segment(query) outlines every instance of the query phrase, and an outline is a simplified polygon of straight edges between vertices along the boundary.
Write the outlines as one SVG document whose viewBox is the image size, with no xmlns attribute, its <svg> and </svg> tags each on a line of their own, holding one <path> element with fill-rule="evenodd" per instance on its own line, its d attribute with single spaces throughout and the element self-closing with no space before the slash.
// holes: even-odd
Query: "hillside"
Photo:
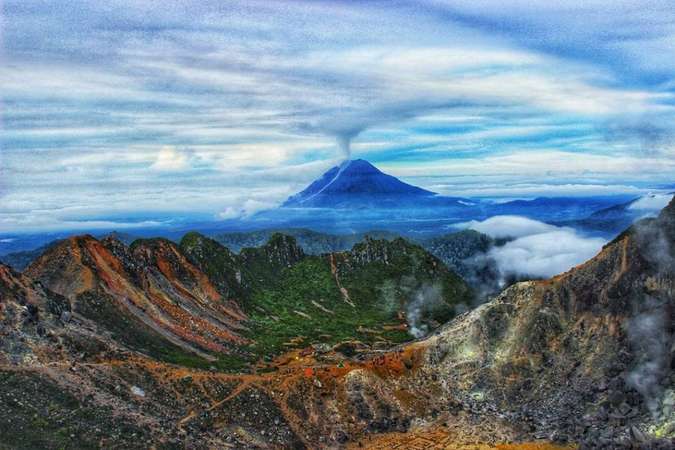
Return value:
<svg viewBox="0 0 675 450">
<path fill-rule="evenodd" d="M 368 238 L 349 251 L 319 255 L 305 255 L 294 239 L 277 233 L 263 247 L 242 249 L 238 256 L 213 240 L 192 232 L 184 238 L 180 245 L 183 250 L 216 283 L 234 284 L 227 274 L 238 274 L 242 306 L 250 318 L 251 331 L 247 335 L 255 342 L 253 352 L 263 357 L 273 356 L 288 348 L 312 345 L 331 346 L 343 341 L 357 339 L 364 345 L 385 346 L 410 339 L 410 333 L 419 336 L 426 330 L 433 329 L 454 315 L 456 306 L 471 303 L 471 292 L 461 279 L 449 270 L 438 260 L 421 248 L 402 239 L 387 241 Z"/>
<path fill-rule="evenodd" d="M 247 341 L 241 335 L 245 318 L 238 304 L 223 298 L 213 284 L 184 257 L 173 243 L 160 239 L 135 241 L 130 248 L 112 237 L 99 241 L 89 235 L 69 239 L 51 248 L 26 269 L 25 274 L 50 290 L 67 298 L 74 312 L 95 322 L 126 346 L 170 362 L 199 364 L 203 361 L 213 361 L 218 357 L 213 355 L 229 354 Z"/>
<path fill-rule="evenodd" d="M 471 293 L 468 287 L 439 261 L 422 249 L 401 239 L 390 242 L 369 239 L 352 250 L 318 256 L 306 255 L 292 237 L 275 233 L 264 246 L 244 248 L 237 255 L 215 241 L 197 233 L 188 233 L 178 245 L 163 239 L 138 239 L 128 246 L 113 237 L 98 240 L 90 236 L 75 237 L 55 244 L 26 269 L 25 275 L 67 299 L 74 313 L 94 322 L 122 344 L 159 360 L 199 367 L 215 366 L 223 370 L 243 370 L 250 364 L 273 357 L 287 350 L 315 345 L 332 346 L 348 338 L 358 340 L 363 348 L 390 345 L 423 335 L 454 315 L 456 306 L 471 303 Z"/>
<path fill-rule="evenodd" d="M 68 316 L 68 304 L 78 305 L 78 296 L 54 296 L 26 276 L 1 268 L 3 333 L 13 336 L 0 351 L 0 389 L 12 414 L 0 416 L 0 430 L 14 447 L 94 446 L 114 442 L 122 446 L 273 448 L 410 448 L 510 448 L 672 448 L 675 442 L 675 379 L 672 374 L 675 277 L 675 204 L 673 200 L 658 218 L 638 222 L 606 246 L 595 258 L 552 279 L 515 284 L 481 307 L 459 315 L 424 339 L 387 349 L 363 348 L 351 341 L 330 348 L 299 345 L 284 352 L 256 373 L 232 374 L 168 364 L 133 351 L 78 313 Z M 407 280 L 411 261 L 419 279 L 454 279 L 438 261 L 413 244 L 402 242 L 367 241 L 348 252 L 319 257 L 302 255 L 288 238 L 276 237 L 268 248 L 251 252 L 256 264 L 277 266 L 283 274 L 270 290 L 253 291 L 243 309 L 253 308 L 263 299 L 283 312 L 297 306 L 288 285 L 316 294 L 334 292 L 324 274 L 332 275 L 339 294 L 349 295 L 332 299 L 348 308 L 349 301 L 360 305 L 359 289 L 366 291 L 384 274 L 401 281 Z M 88 286 L 104 274 L 83 255 L 106 254 L 86 237 L 69 243 L 71 252 L 60 251 L 63 277 L 45 269 L 50 258 L 30 269 L 53 287 Z M 162 242 L 132 244 L 130 254 L 143 255 L 143 267 L 162 267 L 184 286 L 195 278 L 168 263 L 171 248 Z M 208 245 L 217 254 L 223 249 L 197 238 L 189 247 L 198 252 Z M 71 274 L 82 260 L 92 276 L 75 277 Z M 33 427 L 37 433 L 20 432 Z"/>
</svg>

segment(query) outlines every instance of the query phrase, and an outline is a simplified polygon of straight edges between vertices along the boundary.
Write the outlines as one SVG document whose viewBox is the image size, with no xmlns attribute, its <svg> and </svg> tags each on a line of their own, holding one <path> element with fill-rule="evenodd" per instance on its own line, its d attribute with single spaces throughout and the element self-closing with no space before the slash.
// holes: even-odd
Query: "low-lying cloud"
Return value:
<svg viewBox="0 0 675 450">
<path fill-rule="evenodd" d="M 659 211 L 666 207 L 669 203 L 673 197 L 673 194 L 650 194 L 642 197 L 630 205 L 629 209 L 633 210 L 644 211 Z"/>
<path fill-rule="evenodd" d="M 483 221 L 472 221 L 461 224 L 469 228 L 488 235 L 494 238 L 517 238 L 554 231 L 557 227 L 545 223 L 520 216 L 509 215 L 493 216 Z"/>
<path fill-rule="evenodd" d="M 469 222 L 467 227 L 489 235 L 494 238 L 513 238 L 504 245 L 493 247 L 488 253 L 488 257 L 492 258 L 497 264 L 502 281 L 515 277 L 547 278 L 566 271 L 575 266 L 595 256 L 606 242 L 602 238 L 587 237 L 570 228 L 555 226 L 523 217 L 515 216 L 495 216 L 481 222 Z"/>
</svg>

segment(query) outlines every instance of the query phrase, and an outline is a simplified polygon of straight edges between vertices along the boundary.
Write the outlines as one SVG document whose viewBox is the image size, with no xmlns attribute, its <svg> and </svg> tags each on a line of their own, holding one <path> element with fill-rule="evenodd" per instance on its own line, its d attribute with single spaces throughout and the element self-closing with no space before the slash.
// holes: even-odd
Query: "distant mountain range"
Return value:
<svg viewBox="0 0 675 450">
<path fill-rule="evenodd" d="M 214 239 L 237 254 L 242 248 L 251 247 L 257 247 L 265 244 L 276 232 L 293 237 L 305 253 L 315 255 L 348 250 L 358 243 L 364 240 L 366 236 L 375 239 L 392 240 L 402 236 L 398 234 L 388 231 L 373 230 L 361 233 L 339 234 L 323 233 L 304 228 L 289 228 L 285 229 L 268 229 L 255 231 L 243 232 L 220 233 L 213 235 Z"/>
<path fill-rule="evenodd" d="M 652 217 L 656 216 L 661 209 L 666 206 L 673 197 L 673 193 L 667 194 L 651 194 L 631 199 L 628 201 L 602 208 L 589 214 L 588 216 L 581 219 L 562 221 L 556 224 L 572 227 L 590 233 L 597 233 L 609 236 L 615 235 L 641 218 Z"/>
<path fill-rule="evenodd" d="M 442 195 L 404 182 L 383 172 L 367 161 L 358 159 L 348 161 L 329 170 L 302 191 L 288 198 L 280 207 L 261 211 L 249 216 L 220 221 L 207 221 L 153 228 L 140 228 L 129 231 L 137 237 L 149 237 L 158 236 L 177 241 L 187 232 L 196 231 L 219 239 L 225 245 L 237 251 L 241 247 L 262 245 L 274 231 L 289 232 L 295 237 L 307 253 L 317 254 L 348 249 L 368 234 L 384 238 L 403 236 L 418 242 L 453 231 L 456 224 L 473 220 L 484 220 L 495 215 L 516 215 L 557 225 L 568 226 L 609 239 L 639 218 L 655 213 L 665 204 L 659 195 L 639 197 L 616 195 L 577 197 L 541 197 L 500 202 Z M 44 251 L 44 246 L 55 240 L 66 238 L 74 233 L 65 232 L 31 235 L 0 235 L 0 260 L 20 269 Z M 117 235 L 120 240 L 130 243 L 134 238 Z M 102 236 L 107 232 L 99 231 L 91 234 Z M 317 232 L 324 236 L 313 235 Z"/>
</svg>

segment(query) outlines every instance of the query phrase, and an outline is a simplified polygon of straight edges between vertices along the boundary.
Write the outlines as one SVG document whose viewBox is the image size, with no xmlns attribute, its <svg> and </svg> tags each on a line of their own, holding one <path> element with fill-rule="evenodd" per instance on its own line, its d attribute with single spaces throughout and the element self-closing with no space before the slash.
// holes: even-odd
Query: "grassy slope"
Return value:
<svg viewBox="0 0 675 450">
<path fill-rule="evenodd" d="M 397 325 L 395 311 L 382 308 L 377 297 L 358 298 L 356 308 L 345 302 L 331 273 L 329 263 L 325 258 L 309 257 L 284 272 L 279 283 L 273 288 L 256 292 L 253 297 L 254 308 L 249 313 L 254 324 L 250 336 L 256 340 L 254 351 L 261 355 L 277 354 L 287 348 L 284 344 L 297 337 L 304 337 L 303 341 L 296 343 L 300 346 L 316 343 L 334 344 L 346 340 L 357 339 L 367 342 L 384 339 L 399 342 L 409 339 L 408 333 L 398 331 L 387 331 L 380 336 L 357 331 L 361 327 L 380 330 L 383 325 Z M 312 300 L 332 313 L 326 312 L 314 304 Z"/>
<path fill-rule="evenodd" d="M 373 251 L 387 254 L 387 261 L 377 260 L 359 263 L 359 252 L 374 250 L 358 246 L 351 252 L 335 255 L 342 286 L 348 290 L 353 307 L 344 299 L 333 276 L 328 257 L 308 257 L 282 272 L 279 282 L 273 287 L 254 292 L 249 313 L 254 323 L 250 336 L 256 340 L 255 352 L 262 355 L 277 353 L 288 347 L 287 343 L 296 337 L 304 337 L 298 346 L 319 343 L 335 344 L 346 340 L 355 339 L 371 344 L 380 341 L 395 343 L 411 340 L 411 336 L 403 329 L 390 329 L 402 323 L 400 313 L 408 312 L 409 304 L 419 292 L 434 286 L 441 297 L 420 306 L 423 321 L 432 327 L 450 319 L 455 313 L 454 304 L 470 301 L 471 293 L 463 281 L 420 247 L 399 240 L 394 242 L 370 241 L 369 246 L 381 246 Z M 332 312 L 327 312 L 315 303 Z"/>
<path fill-rule="evenodd" d="M 252 360 L 270 357 L 290 348 L 304 347 L 316 343 L 334 344 L 355 339 L 371 345 L 377 342 L 400 343 L 413 338 L 400 326 L 406 322 L 403 314 L 409 312 L 409 304 L 421 290 L 433 286 L 440 294 L 440 301 L 428 302 L 421 307 L 422 320 L 431 328 L 450 319 L 455 313 L 454 304 L 469 302 L 471 294 L 465 283 L 438 260 L 423 249 L 402 239 L 391 241 L 369 240 L 365 243 L 356 245 L 351 251 L 333 255 L 341 285 L 346 288 L 353 306 L 344 299 L 333 274 L 329 255 L 300 257 L 298 262 L 284 265 L 284 257 L 296 260 L 295 241 L 291 238 L 276 235 L 263 247 L 242 250 L 241 255 L 235 255 L 216 241 L 191 232 L 180 243 L 181 250 L 219 286 L 226 285 L 249 316 L 247 336 L 256 342 L 249 349 Z M 233 272 L 240 272 L 242 283 L 234 286 Z M 240 359 L 232 362 L 235 367 L 242 363 Z M 226 356 L 221 364 L 226 364 L 230 357 Z"/>
</svg>

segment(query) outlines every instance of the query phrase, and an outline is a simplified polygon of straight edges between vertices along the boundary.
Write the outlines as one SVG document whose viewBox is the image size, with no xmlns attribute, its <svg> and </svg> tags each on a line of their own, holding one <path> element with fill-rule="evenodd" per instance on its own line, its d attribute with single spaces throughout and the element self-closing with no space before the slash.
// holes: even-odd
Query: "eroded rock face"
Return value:
<svg viewBox="0 0 675 450">
<path fill-rule="evenodd" d="M 483 427 L 490 423 L 500 424 L 485 442 L 494 442 L 495 437 L 525 441 L 539 439 L 578 442 L 585 448 L 627 448 L 650 445 L 654 448 L 669 448 L 675 433 L 673 355 L 674 266 L 675 204 L 671 204 L 658 219 L 640 222 L 607 246 L 592 260 L 550 280 L 519 283 L 507 289 L 491 301 L 457 318 L 426 339 L 405 348 L 408 353 L 413 349 L 420 359 L 404 363 L 402 372 L 381 377 L 371 377 L 375 367 L 362 368 L 344 377 L 358 379 L 356 392 L 345 381 L 335 396 L 356 409 L 333 423 L 348 423 L 351 416 L 357 418 L 349 436 L 362 436 L 372 430 L 367 424 L 374 416 L 389 423 L 403 423 L 422 418 L 437 424 L 439 418 L 457 424 L 466 414 Z M 328 432 L 339 428 L 317 420 Z M 467 427 L 477 436 L 479 427 Z M 380 402 L 387 404 L 387 409 L 373 405 Z"/>
<path fill-rule="evenodd" d="M 56 294 L 46 291 L 27 277 L 15 272 L 7 266 L 0 264 L 0 363 L 13 364 L 20 364 L 25 363 L 35 358 L 35 352 L 39 352 L 42 347 L 43 341 L 52 337 L 51 328 L 62 326 L 70 314 L 70 306 L 66 299 Z"/>
<path fill-rule="evenodd" d="M 465 404 L 497 408 L 519 425 L 519 431 L 527 435 L 585 442 L 592 448 L 604 445 L 613 448 L 636 441 L 636 433 L 672 436 L 674 419 L 671 397 L 675 391 L 675 380 L 672 374 L 673 354 L 674 283 L 673 248 L 675 205 L 671 204 L 657 219 L 640 222 L 607 246 L 592 260 L 550 280 L 516 284 L 490 302 L 457 319 L 426 341 L 426 360 L 414 378 L 430 379 L 431 374 L 441 378 L 444 395 L 457 397 Z"/>
<path fill-rule="evenodd" d="M 201 355 L 211 352 L 228 352 L 231 346 L 244 344 L 246 340 L 240 334 L 245 316 L 236 302 L 225 300 L 205 274 L 188 261 L 173 243 L 162 239 L 140 240 L 130 248 L 115 239 L 97 240 L 89 235 L 69 239 L 51 249 L 35 261 L 26 271 L 27 276 L 42 283 L 48 289 L 68 298 L 74 312 L 92 320 L 133 348 L 145 349 L 147 342 L 156 342 L 150 354 L 161 352 L 162 340 L 184 352 Z"/>
</svg>

